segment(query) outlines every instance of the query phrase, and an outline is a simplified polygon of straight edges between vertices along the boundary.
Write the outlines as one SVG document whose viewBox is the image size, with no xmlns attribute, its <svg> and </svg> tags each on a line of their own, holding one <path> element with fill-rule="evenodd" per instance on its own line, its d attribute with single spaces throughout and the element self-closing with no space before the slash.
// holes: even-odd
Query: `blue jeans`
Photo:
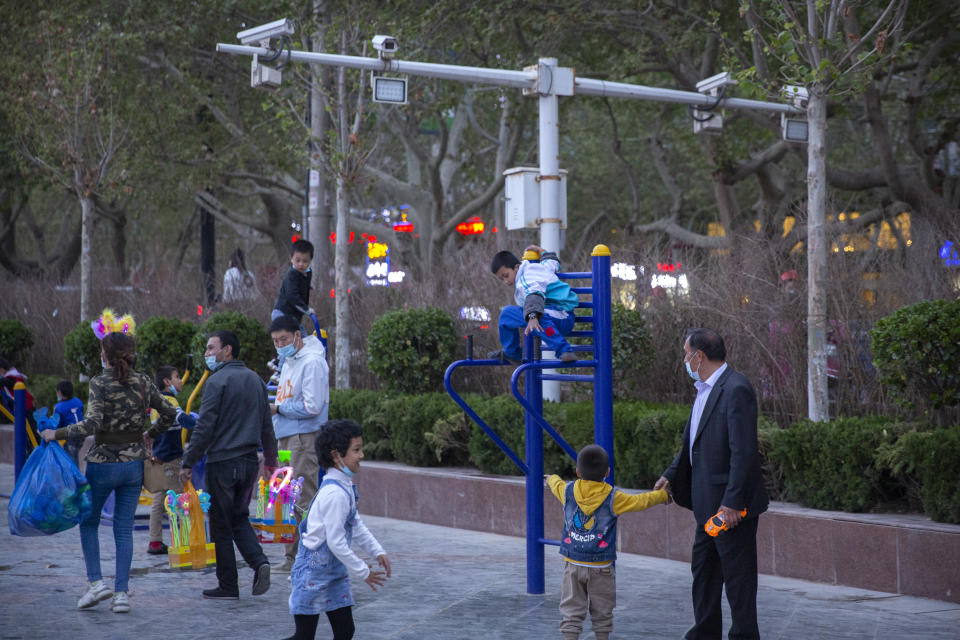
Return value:
<svg viewBox="0 0 960 640">
<path fill-rule="evenodd" d="M 500 341 L 506 356 L 514 360 L 521 360 L 522 356 L 523 342 L 517 330 L 526 327 L 527 322 L 523 315 L 523 308 L 514 304 L 502 308 L 498 321 Z M 539 321 L 543 331 L 537 333 L 541 340 L 545 349 L 554 351 L 558 358 L 563 352 L 571 351 L 571 347 L 564 337 L 571 332 L 574 326 L 574 315 L 568 312 L 566 318 L 562 319 L 543 314 Z"/>
<path fill-rule="evenodd" d="M 99 530 L 102 509 L 110 493 L 115 492 L 115 506 L 113 518 L 113 529 L 116 548 L 116 570 L 114 591 L 128 591 L 129 575 L 133 552 L 133 527 L 135 513 L 143 481 L 143 461 L 132 461 L 117 463 L 88 463 L 85 474 L 91 486 L 92 507 L 91 514 L 79 526 L 88 581 L 102 580 L 100 563 Z"/>
</svg>

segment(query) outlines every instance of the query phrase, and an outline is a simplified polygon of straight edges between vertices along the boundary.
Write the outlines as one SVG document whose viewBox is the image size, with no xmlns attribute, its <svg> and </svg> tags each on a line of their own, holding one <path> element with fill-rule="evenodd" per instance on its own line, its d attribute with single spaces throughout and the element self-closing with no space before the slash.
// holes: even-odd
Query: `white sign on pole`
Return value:
<svg viewBox="0 0 960 640">
<path fill-rule="evenodd" d="M 309 187 L 318 187 L 320 183 L 319 171 L 315 170 L 309 170 Z"/>
</svg>

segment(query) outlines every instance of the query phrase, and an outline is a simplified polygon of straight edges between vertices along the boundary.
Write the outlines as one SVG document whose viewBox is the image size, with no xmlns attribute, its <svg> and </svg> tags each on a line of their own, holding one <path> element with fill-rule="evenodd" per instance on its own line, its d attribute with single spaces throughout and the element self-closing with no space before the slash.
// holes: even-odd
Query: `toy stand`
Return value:
<svg viewBox="0 0 960 640">
<path fill-rule="evenodd" d="M 189 480 L 183 494 L 176 494 L 172 491 L 168 491 L 165 505 L 170 522 L 171 543 L 168 550 L 169 567 L 177 569 L 203 569 L 216 564 L 215 545 L 207 540 L 205 512 L 198 493 Z"/>
<path fill-rule="evenodd" d="M 258 493 L 256 517 L 250 518 L 251 525 L 257 530 L 258 540 L 262 543 L 292 543 L 296 540 L 297 523 L 294 516 L 294 508 L 303 481 L 302 477 L 292 480 L 293 467 L 286 466 L 277 469 L 268 482 L 262 476 L 258 482 Z"/>
</svg>

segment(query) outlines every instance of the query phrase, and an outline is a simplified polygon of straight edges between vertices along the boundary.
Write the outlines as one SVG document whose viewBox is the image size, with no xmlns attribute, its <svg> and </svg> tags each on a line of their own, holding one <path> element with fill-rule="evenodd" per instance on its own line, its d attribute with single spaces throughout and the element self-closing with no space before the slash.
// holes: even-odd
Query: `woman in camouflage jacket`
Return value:
<svg viewBox="0 0 960 640">
<path fill-rule="evenodd" d="M 132 370 L 135 363 L 135 345 L 131 336 L 114 331 L 103 338 L 101 355 L 104 371 L 90 381 L 88 409 L 84 420 L 66 427 L 42 432 L 45 441 L 94 435 L 95 444 L 87 455 L 86 476 L 91 485 L 92 509 L 90 516 L 80 524 L 81 542 L 90 587 L 77 603 L 80 609 L 89 608 L 112 596 L 112 611 L 119 613 L 129 612 L 128 583 L 133 551 L 133 523 L 143 479 L 143 463 L 153 438 L 172 426 L 177 418 L 177 410 L 165 400 L 148 375 Z M 116 493 L 113 521 L 116 556 L 115 590 L 111 591 L 102 581 L 98 534 L 101 512 L 110 492 Z M 149 411 L 153 407 L 161 418 L 149 430 Z"/>
</svg>

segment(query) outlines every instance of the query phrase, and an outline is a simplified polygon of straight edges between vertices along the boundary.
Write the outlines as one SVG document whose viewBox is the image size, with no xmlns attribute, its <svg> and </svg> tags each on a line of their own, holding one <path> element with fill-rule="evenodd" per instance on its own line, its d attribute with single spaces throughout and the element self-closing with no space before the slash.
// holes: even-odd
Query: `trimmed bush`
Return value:
<svg viewBox="0 0 960 640">
<path fill-rule="evenodd" d="M 905 491 L 875 459 L 875 454 L 879 447 L 892 445 L 901 435 L 916 426 L 905 423 L 893 423 L 883 417 L 839 418 L 830 422 L 799 421 L 786 429 L 770 431 L 769 459 L 777 475 L 783 478 L 785 498 L 814 508 L 861 512 L 904 497 Z"/>
<path fill-rule="evenodd" d="M 392 394 L 370 390 L 343 390 L 331 389 L 330 394 L 329 419 L 352 419 L 363 426 L 364 453 L 367 458 L 374 460 L 393 460 L 390 425 L 382 404 L 386 399 L 393 398 Z"/>
<path fill-rule="evenodd" d="M 191 351 L 197 332 L 197 325 L 170 317 L 154 316 L 139 324 L 136 329 L 137 361 L 137 369 L 152 375 L 159 366 L 166 365 L 176 366 L 182 375 L 186 365 L 186 357 Z M 202 366 L 203 359 L 196 362 Z M 243 345 L 241 340 L 241 350 Z"/>
<path fill-rule="evenodd" d="M 0 356 L 9 360 L 15 365 L 23 366 L 23 361 L 26 357 L 29 350 L 34 344 L 34 336 L 30 329 L 17 320 L 7 319 L 0 319 Z"/>
<path fill-rule="evenodd" d="M 433 447 L 424 434 L 431 431 L 438 421 L 445 420 L 459 412 L 459 408 L 446 393 L 430 393 L 415 396 L 403 395 L 388 399 L 383 402 L 384 413 L 389 417 L 389 427 L 391 435 L 391 448 L 393 456 L 398 460 L 407 464 L 418 466 L 434 466 L 443 461 L 438 461 Z"/>
<path fill-rule="evenodd" d="M 918 494 L 924 512 L 934 520 L 941 522 L 960 524 L 960 485 L 957 481 L 956 472 L 960 467 L 960 425 L 955 425 L 947 428 L 927 431 L 909 431 L 901 436 L 894 445 L 881 450 L 878 455 L 881 464 L 911 487 Z"/>
<path fill-rule="evenodd" d="M 487 424 L 520 458 L 524 460 L 524 415 L 521 407 L 512 396 L 503 395 L 485 399 L 473 406 L 476 412 Z M 468 449 L 472 462 L 481 470 L 488 473 L 504 475 L 520 475 L 520 470 L 477 425 L 473 423 L 469 436 Z"/>
<path fill-rule="evenodd" d="M 238 359 L 264 379 L 268 378 L 270 373 L 266 363 L 277 356 L 271 337 L 260 322 L 237 311 L 227 311 L 212 314 L 200 328 L 193 342 L 193 348 L 195 355 L 195 362 L 202 365 L 206 343 L 211 333 L 218 330 L 229 330 L 237 335 L 240 345 L 240 353 Z"/>
<path fill-rule="evenodd" d="M 436 308 L 389 311 L 375 320 L 367 337 L 368 365 L 370 369 L 387 389 L 409 393 L 418 393 L 442 390 L 443 373 L 455 356 L 456 334 L 452 318 L 446 312 Z"/>
<path fill-rule="evenodd" d="M 612 360 L 613 370 L 617 372 L 614 378 L 614 397 L 625 398 L 635 397 L 638 390 L 642 388 L 643 376 L 653 360 L 653 352 L 650 335 L 641 311 L 628 309 L 621 304 L 613 304 L 612 309 Z"/>
<path fill-rule="evenodd" d="M 65 341 L 64 357 L 66 370 L 74 377 L 81 375 L 92 377 L 102 372 L 100 357 L 102 349 L 100 343 L 90 326 L 90 319 L 82 322 L 65 335 Z"/>
<path fill-rule="evenodd" d="M 953 301 L 941 300 L 925 301 L 900 309 L 889 316 L 878 321 L 871 331 L 873 361 L 879 373 L 879 379 L 901 405 L 909 408 L 919 404 L 924 410 L 928 405 L 934 409 L 960 404 L 960 303 L 959 299 Z"/>
</svg>

